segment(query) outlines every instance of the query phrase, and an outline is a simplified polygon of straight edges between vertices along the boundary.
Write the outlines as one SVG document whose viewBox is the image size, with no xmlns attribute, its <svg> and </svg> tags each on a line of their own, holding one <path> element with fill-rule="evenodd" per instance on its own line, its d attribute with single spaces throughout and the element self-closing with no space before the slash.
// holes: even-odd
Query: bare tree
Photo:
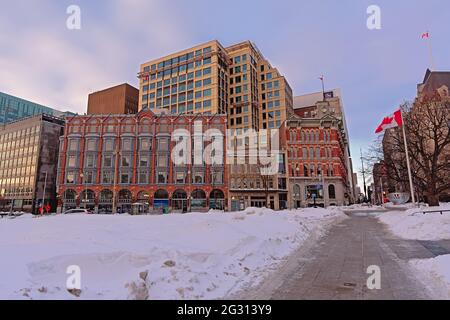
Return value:
<svg viewBox="0 0 450 320">
<path fill-rule="evenodd" d="M 415 192 L 426 197 L 427 203 L 432 206 L 439 205 L 439 195 L 450 190 L 450 135 L 449 131 L 450 117 L 450 100 L 437 95 L 418 99 L 413 103 L 406 102 L 401 106 L 403 114 L 411 165 L 412 176 Z M 389 175 L 389 186 L 395 185 L 395 189 L 403 191 L 409 190 L 408 178 L 403 137 L 401 128 L 394 128 L 386 131 L 382 141 L 376 140 L 364 157 L 371 167 L 382 159 Z"/>
<path fill-rule="evenodd" d="M 439 194 L 449 190 L 450 188 L 450 132 L 449 128 L 450 124 L 450 100 L 437 95 L 430 97 L 426 97 L 411 104 L 406 106 L 407 112 L 404 119 L 407 132 L 408 145 L 412 162 L 412 169 L 414 178 L 416 185 L 427 195 L 427 203 L 430 205 L 439 205 Z"/>
</svg>

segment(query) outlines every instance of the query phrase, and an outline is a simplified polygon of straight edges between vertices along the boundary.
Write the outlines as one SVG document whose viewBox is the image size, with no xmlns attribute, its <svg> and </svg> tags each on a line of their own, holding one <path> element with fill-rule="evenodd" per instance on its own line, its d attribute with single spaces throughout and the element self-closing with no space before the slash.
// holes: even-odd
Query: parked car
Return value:
<svg viewBox="0 0 450 320">
<path fill-rule="evenodd" d="M 65 214 L 92 214 L 93 212 L 87 209 L 72 209 L 68 210 L 62 213 Z"/>
<path fill-rule="evenodd" d="M 99 209 L 98 212 L 98 214 L 112 214 L 112 211 L 105 209 Z"/>
</svg>

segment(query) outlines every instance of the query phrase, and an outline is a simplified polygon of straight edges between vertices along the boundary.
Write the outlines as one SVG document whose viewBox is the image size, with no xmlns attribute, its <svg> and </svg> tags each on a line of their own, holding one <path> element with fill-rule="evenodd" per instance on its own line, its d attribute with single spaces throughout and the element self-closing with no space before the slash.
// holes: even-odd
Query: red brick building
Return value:
<svg viewBox="0 0 450 320">
<path fill-rule="evenodd" d="M 341 117 L 337 114 L 331 112 L 325 101 L 313 110 L 303 110 L 290 117 L 282 128 L 285 132 L 284 137 L 287 153 L 287 158 L 289 181 L 289 196 L 291 208 L 307 207 L 315 204 L 319 206 L 340 205 L 348 204 L 351 200 L 352 188 L 348 177 L 351 170 L 348 165 L 349 161 L 347 154 L 348 142 L 344 123 Z"/>
<path fill-rule="evenodd" d="M 139 90 L 125 82 L 124 84 L 119 85 L 89 94 L 87 112 L 89 114 L 134 114 L 138 112 L 139 94 Z"/>
<path fill-rule="evenodd" d="M 375 188 L 374 191 L 374 199 L 377 204 L 382 204 L 386 202 L 386 196 L 389 191 L 388 187 L 389 185 L 389 178 L 387 169 L 384 160 L 374 164 L 373 169 L 373 179 Z"/>
<path fill-rule="evenodd" d="M 58 168 L 58 206 L 61 211 L 73 208 L 86 208 L 99 212 L 112 212 L 116 210 L 123 212 L 147 212 L 164 208 L 174 211 L 205 211 L 211 208 L 225 208 L 227 201 L 227 170 L 225 164 L 225 155 L 226 135 L 226 115 L 157 115 L 149 111 L 143 111 L 137 114 L 121 115 L 92 115 L 68 117 L 66 122 L 65 133 L 60 140 L 60 150 Z M 183 139 L 188 147 L 181 151 L 174 149 Z M 184 131 L 185 140 L 176 134 Z M 175 163 L 174 150 L 179 153 Z M 193 161 L 200 153 L 200 160 Z M 198 151 L 198 146 L 203 147 L 203 151 Z"/>
</svg>

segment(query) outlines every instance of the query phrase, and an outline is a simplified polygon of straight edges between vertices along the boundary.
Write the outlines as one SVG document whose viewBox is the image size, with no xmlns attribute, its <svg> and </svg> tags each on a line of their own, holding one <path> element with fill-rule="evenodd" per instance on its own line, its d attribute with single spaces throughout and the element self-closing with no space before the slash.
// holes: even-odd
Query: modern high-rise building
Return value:
<svg viewBox="0 0 450 320">
<path fill-rule="evenodd" d="M 87 114 L 134 114 L 138 112 L 139 94 L 139 90 L 131 85 L 125 83 L 120 85 L 89 94 L 88 101 L 88 105 Z"/>
<path fill-rule="evenodd" d="M 247 41 L 227 47 L 222 46 L 218 41 L 214 40 L 155 60 L 150 61 L 141 65 L 139 74 L 140 82 L 140 96 L 139 109 L 163 110 L 167 113 L 199 113 L 228 114 L 228 127 L 234 129 L 246 129 L 251 128 L 257 130 L 267 128 L 278 128 L 289 114 L 293 113 L 293 104 L 292 91 L 286 79 L 279 73 L 277 69 L 272 67 L 253 43 Z"/>
<path fill-rule="evenodd" d="M 56 210 L 56 181 L 59 139 L 63 133 L 64 123 L 62 119 L 43 114 L 9 123 L 0 128 L 0 211 L 21 211 L 37 213 L 37 208 L 45 198 L 45 205 L 49 204 L 52 210 Z"/>
<path fill-rule="evenodd" d="M 5 124 L 9 122 L 18 120 L 32 116 L 40 114 L 46 114 L 51 115 L 57 117 L 62 117 L 68 115 L 75 115 L 70 112 L 64 112 L 42 105 L 33 102 L 0 92 L 0 124 Z"/>
</svg>

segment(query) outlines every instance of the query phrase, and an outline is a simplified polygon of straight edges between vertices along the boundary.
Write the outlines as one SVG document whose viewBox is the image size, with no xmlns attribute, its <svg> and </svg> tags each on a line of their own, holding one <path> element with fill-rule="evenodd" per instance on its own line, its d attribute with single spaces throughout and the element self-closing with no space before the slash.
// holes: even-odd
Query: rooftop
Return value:
<svg viewBox="0 0 450 320">
<path fill-rule="evenodd" d="M 315 106 L 317 102 L 323 101 L 323 93 L 321 90 L 320 92 L 316 92 L 298 96 L 294 97 L 294 109 L 298 109 L 308 107 Z M 331 94 L 332 92 L 332 97 L 341 97 L 341 93 L 340 89 L 336 88 L 338 89 L 334 89 L 326 91 L 325 90 L 325 95 L 329 94 L 331 98 Z"/>
</svg>

